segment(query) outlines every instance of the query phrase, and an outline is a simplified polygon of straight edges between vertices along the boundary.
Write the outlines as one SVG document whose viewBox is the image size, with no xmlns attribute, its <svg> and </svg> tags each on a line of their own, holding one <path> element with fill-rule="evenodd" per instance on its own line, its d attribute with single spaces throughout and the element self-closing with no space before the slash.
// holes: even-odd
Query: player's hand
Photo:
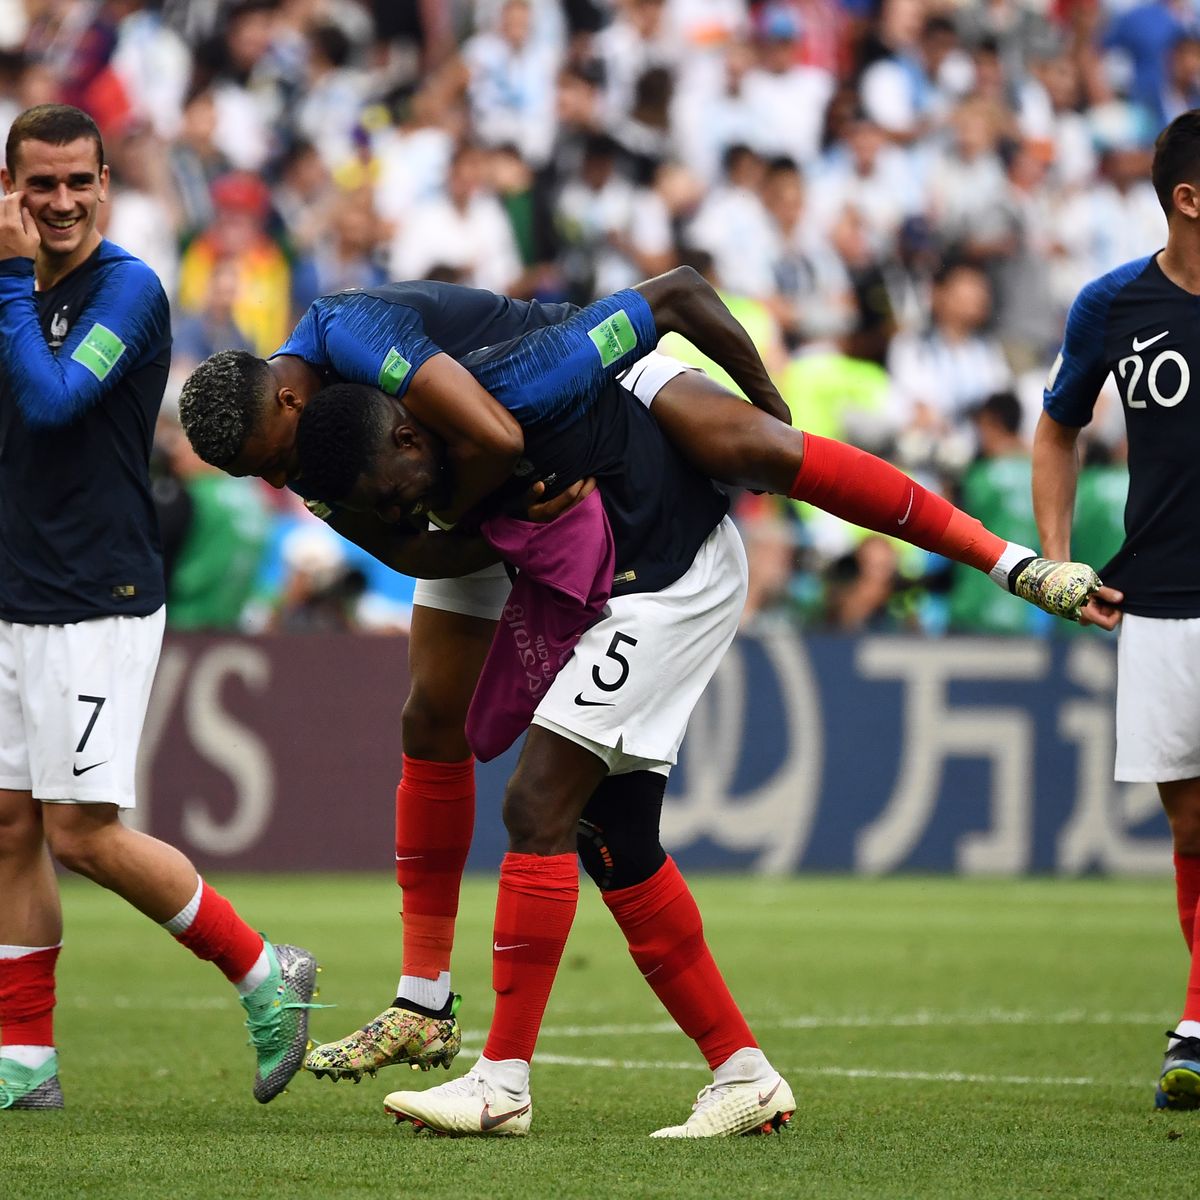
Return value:
<svg viewBox="0 0 1200 1200">
<path fill-rule="evenodd" d="M 1116 589 L 1102 585 L 1088 600 L 1086 604 L 1079 610 L 1079 620 L 1081 625 L 1094 625 L 1110 631 L 1116 628 L 1123 616 L 1119 606 L 1124 598 L 1123 593 Z"/>
<path fill-rule="evenodd" d="M 33 217 L 23 206 L 23 192 L 16 191 L 0 199 L 0 260 L 22 257 L 35 258 L 40 244 L 40 237 Z"/>
<path fill-rule="evenodd" d="M 525 498 L 527 520 L 540 523 L 548 523 L 580 503 L 595 490 L 595 479 L 589 477 L 573 484 L 549 501 L 539 501 L 546 491 L 544 482 L 538 480 L 527 492 Z"/>
<path fill-rule="evenodd" d="M 790 409 L 775 388 L 771 386 L 769 391 L 765 390 L 750 397 L 752 404 L 789 426 L 792 424 L 792 415 Z"/>
</svg>

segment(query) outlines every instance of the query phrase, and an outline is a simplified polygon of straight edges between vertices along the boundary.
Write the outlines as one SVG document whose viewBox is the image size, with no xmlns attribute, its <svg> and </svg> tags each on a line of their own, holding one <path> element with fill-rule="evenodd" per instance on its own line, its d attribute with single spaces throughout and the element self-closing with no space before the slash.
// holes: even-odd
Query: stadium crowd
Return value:
<svg viewBox="0 0 1200 1200">
<path fill-rule="evenodd" d="M 1200 5 L 1158 0 L 771 0 L 237 0 L 0 0 L 0 126 L 29 105 L 57 100 L 85 107 L 104 131 L 114 181 L 103 232 L 156 269 L 173 304 L 174 364 L 158 439 L 157 492 L 169 577 L 168 621 L 174 628 L 393 629 L 406 623 L 406 584 L 307 518 L 292 494 L 209 470 L 195 458 L 172 416 L 172 397 L 192 367 L 215 350 L 239 347 L 270 355 L 317 294 L 404 278 L 439 278 L 531 298 L 584 302 L 686 261 L 705 273 L 755 340 L 799 426 L 879 452 L 949 495 L 1004 536 L 1037 545 L 1030 496 L 1029 440 L 1070 300 L 1084 282 L 1163 243 L 1167 226 L 1147 175 L 1153 136 L 1166 121 L 1200 103 Z M 787 501 L 744 495 L 736 507 L 753 568 L 746 622 L 799 621 L 813 628 L 1044 631 L 1050 619 L 1005 597 L 982 577 Z M 1074 552 L 1100 566 L 1121 541 L 1123 425 L 1114 393 L 1087 436 Z"/>
</svg>

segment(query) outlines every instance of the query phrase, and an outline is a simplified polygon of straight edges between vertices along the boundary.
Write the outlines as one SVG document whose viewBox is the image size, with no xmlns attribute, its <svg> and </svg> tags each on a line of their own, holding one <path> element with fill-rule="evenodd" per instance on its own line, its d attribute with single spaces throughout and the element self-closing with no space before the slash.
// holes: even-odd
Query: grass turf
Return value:
<svg viewBox="0 0 1200 1200">
<path fill-rule="evenodd" d="M 448 1079 L 394 1068 L 357 1086 L 296 1077 L 288 1093 L 264 1108 L 251 1098 L 253 1063 L 236 1001 L 223 981 L 112 896 L 73 881 L 63 887 L 68 945 L 60 963 L 58 1030 L 64 1113 L 0 1113 L 0 1196 L 7 1198 L 362 1197 L 743 1197 L 1137 1197 L 1181 1191 L 1192 1176 L 1200 1141 L 1200 1113 L 1154 1113 L 1151 1094 L 1166 1029 L 1182 997 L 1186 964 L 1168 881 L 789 880 L 708 877 L 694 881 L 713 949 L 766 1051 L 788 1078 L 800 1104 L 791 1132 L 780 1137 L 711 1142 L 651 1142 L 648 1131 L 683 1119 L 708 1076 L 691 1043 L 669 1025 L 627 956 L 606 911 L 586 885 L 544 1029 L 534 1076 L 535 1132 L 524 1141 L 421 1138 L 383 1118 L 380 1102 L 386 1091 Z M 245 915 L 278 940 L 306 943 L 324 963 L 322 999 L 340 1006 L 312 1016 L 317 1039 L 339 1037 L 386 1005 L 398 972 L 397 892 L 386 880 L 353 877 L 216 879 Z M 465 887 L 455 964 L 466 1047 L 454 1074 L 474 1060 L 490 1014 L 491 880 L 475 879 Z"/>
</svg>

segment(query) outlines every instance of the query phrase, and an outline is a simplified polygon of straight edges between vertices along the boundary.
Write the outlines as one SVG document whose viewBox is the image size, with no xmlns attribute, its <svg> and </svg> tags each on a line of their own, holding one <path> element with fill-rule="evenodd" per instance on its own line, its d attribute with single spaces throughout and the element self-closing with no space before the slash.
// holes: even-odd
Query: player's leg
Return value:
<svg viewBox="0 0 1200 1200">
<path fill-rule="evenodd" d="M 1157 1108 L 1200 1108 L 1200 925 L 1200 735 L 1200 688 L 1193 665 L 1200 659 L 1200 619 L 1155 619 L 1126 614 L 1120 626 L 1117 658 L 1115 779 L 1120 782 L 1156 782 L 1172 834 L 1178 916 L 1191 961 L 1181 1018 L 1171 1033 L 1155 1099 Z"/>
<path fill-rule="evenodd" d="M 464 1077 L 423 1092 L 395 1092 L 386 1097 L 385 1108 L 397 1118 L 444 1133 L 492 1136 L 523 1135 L 530 1126 L 529 1068 L 541 1022 L 576 909 L 578 894 L 578 865 L 574 842 L 578 818 L 607 768 L 603 760 L 575 742 L 542 728 L 532 727 L 506 792 L 503 811 L 510 847 L 501 865 L 493 939 L 493 982 L 496 998 L 490 1031 L 481 1057 Z"/>
<path fill-rule="evenodd" d="M 0 945 L 0 1108 L 33 1109 L 62 1108 L 63 1100 L 57 1074 L 53 1021 L 55 1002 L 55 969 L 62 938 L 62 920 L 56 878 L 45 846 L 39 807 L 28 791 L 0 790 Z M 16 731 L 8 727 L 9 736 L 16 739 Z"/>
<path fill-rule="evenodd" d="M 734 635 L 746 591 L 746 555 L 728 517 L 708 537 L 685 575 L 657 593 L 614 596 L 606 616 L 586 631 L 539 704 L 504 805 L 511 852 L 503 863 L 493 946 L 493 978 L 498 1000 L 484 1054 L 466 1078 L 421 1093 L 397 1092 L 386 1098 L 385 1107 L 396 1115 L 448 1133 L 500 1136 L 528 1129 L 528 1069 L 541 1019 L 579 894 L 575 848 L 577 819 L 607 772 L 668 767 L 676 758 L 690 713 Z"/>
<path fill-rule="evenodd" d="M 999 585 L 1055 615 L 1077 620 L 1078 609 L 1099 583 L 1090 567 L 1080 564 L 1057 564 L 1038 559 L 1033 549 L 1006 540 L 884 460 L 849 445 L 794 429 L 734 396 L 699 371 L 672 369 L 673 360 L 654 355 L 637 363 L 623 382 L 647 405 L 670 441 L 700 470 L 721 482 L 804 500 L 854 524 L 896 537 L 987 573 Z"/>
<path fill-rule="evenodd" d="M 58 1079 L 53 1024 L 55 1001 L 55 970 L 62 937 L 62 921 L 57 884 L 45 844 L 40 808 L 32 798 L 25 710 L 21 701 L 21 674 L 19 668 L 19 627 L 0 621 L 0 799 L 0 1108 L 62 1108 L 63 1101 Z"/>
<path fill-rule="evenodd" d="M 589 802 L 579 823 L 578 846 L 580 858 L 626 938 L 632 958 L 653 991 L 686 1035 L 694 1040 L 714 1074 L 713 1084 L 703 1089 L 691 1116 L 682 1124 L 657 1131 L 656 1137 L 704 1137 L 775 1131 L 786 1126 L 796 1105 L 790 1089 L 762 1052 L 726 984 L 706 942 L 700 911 L 682 874 L 661 845 L 659 830 L 666 776 L 649 770 L 607 776 Z"/>
<path fill-rule="evenodd" d="M 356 1080 L 383 1067 L 408 1063 L 419 1069 L 450 1065 L 462 1042 L 456 1015 L 458 997 L 451 992 L 451 954 L 461 881 L 472 838 L 475 813 L 475 765 L 463 732 L 467 710 L 510 586 L 503 567 L 493 567 L 461 579 L 418 581 L 409 646 L 411 687 L 402 715 L 403 769 L 396 795 L 395 828 L 397 881 L 403 893 L 402 968 L 394 1000 L 379 1015 L 347 1037 L 311 1049 L 304 1067 L 321 1077 Z"/>
<path fill-rule="evenodd" d="M 1183 1109 L 1200 1108 L 1200 827 L 1200 777 L 1158 783 L 1158 790 L 1171 828 L 1179 920 L 1190 957 L 1189 971 L 1181 1016 L 1169 1036 L 1169 1043 L 1156 1094 L 1156 1106 Z"/>
<path fill-rule="evenodd" d="M 49 850 L 63 865 L 112 890 L 164 927 L 200 958 L 212 960 L 235 985 L 242 998 L 258 1060 L 254 1094 L 263 1103 L 275 1096 L 299 1066 L 306 1040 L 307 1013 L 317 966 L 307 951 L 269 944 L 237 915 L 228 901 L 200 879 L 190 861 L 177 849 L 121 824 L 119 810 L 133 807 L 136 756 L 163 631 L 164 611 L 144 617 L 111 617 L 64 626 L 19 626 L 20 661 L 33 794 L 41 803 L 41 819 Z"/>
</svg>

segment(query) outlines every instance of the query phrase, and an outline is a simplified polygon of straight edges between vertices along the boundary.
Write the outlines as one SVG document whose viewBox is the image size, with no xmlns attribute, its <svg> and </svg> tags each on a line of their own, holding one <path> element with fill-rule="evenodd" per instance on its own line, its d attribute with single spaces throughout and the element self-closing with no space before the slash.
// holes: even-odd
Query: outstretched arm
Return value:
<svg viewBox="0 0 1200 1200">
<path fill-rule="evenodd" d="M 705 278 L 693 268 L 684 266 L 637 285 L 635 289 L 645 298 L 652 311 L 659 335 L 669 332 L 678 333 L 726 370 L 754 405 L 787 424 L 791 425 L 791 414 L 772 381 L 752 340 Z"/>
</svg>

